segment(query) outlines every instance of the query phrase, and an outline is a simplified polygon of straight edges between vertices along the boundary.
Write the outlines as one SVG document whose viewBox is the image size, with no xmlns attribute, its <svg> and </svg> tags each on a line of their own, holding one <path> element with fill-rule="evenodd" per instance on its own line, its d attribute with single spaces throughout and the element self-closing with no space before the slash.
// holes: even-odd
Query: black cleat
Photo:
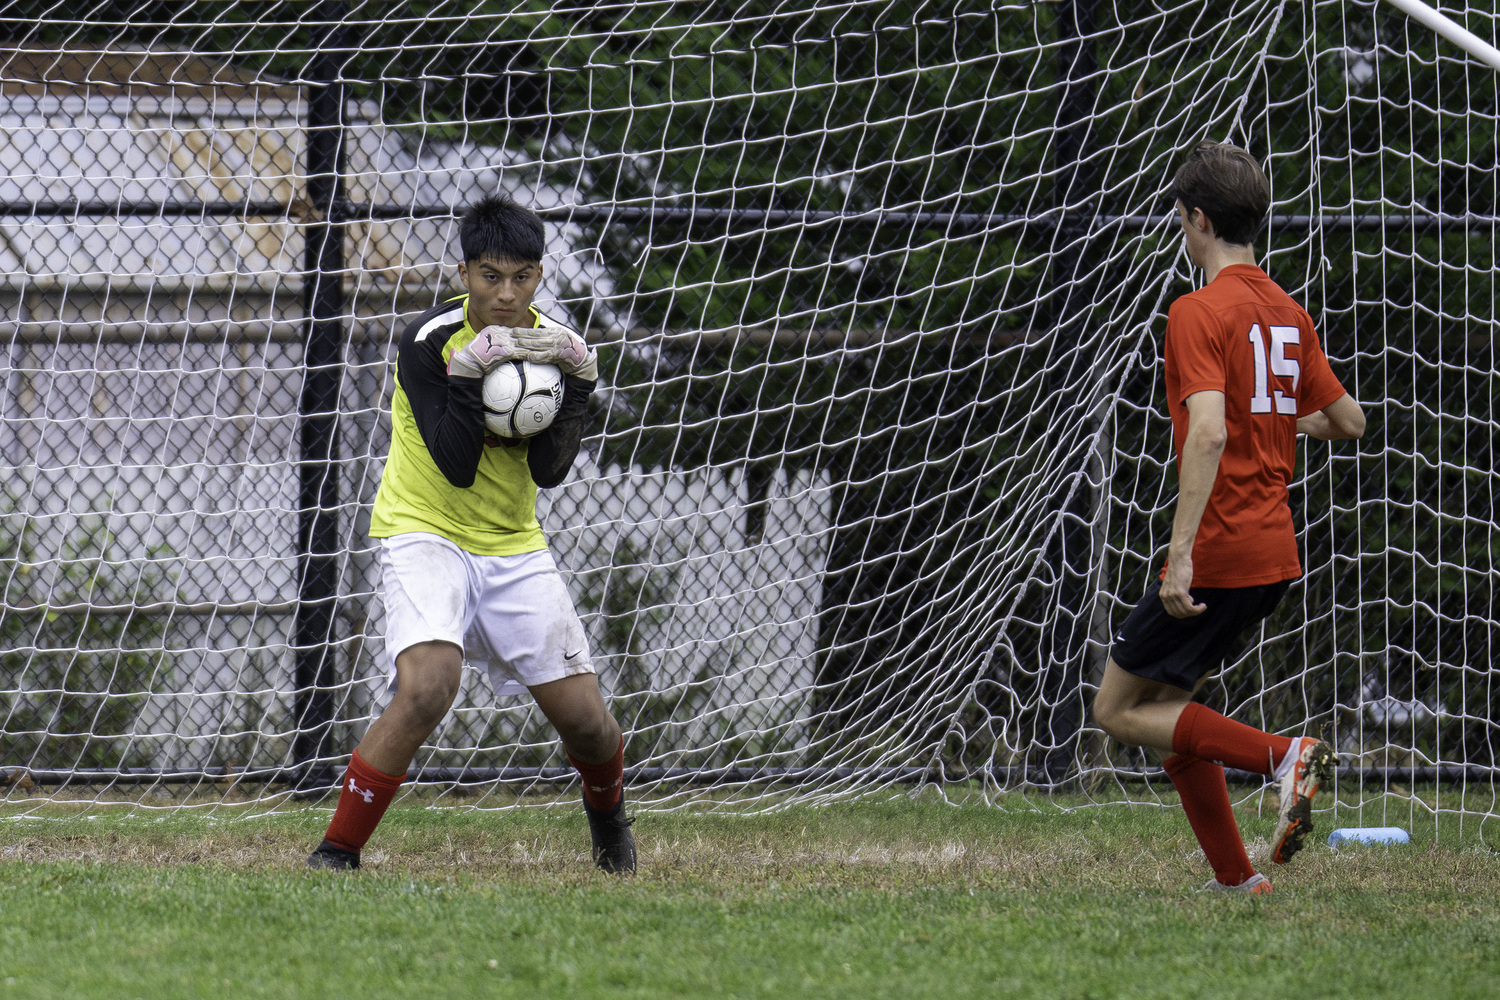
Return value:
<svg viewBox="0 0 1500 1000">
<path fill-rule="evenodd" d="M 637 855 L 632 831 L 633 817 L 626 817 L 623 789 L 620 802 L 614 809 L 607 811 L 596 811 L 585 799 L 584 806 L 590 829 L 592 845 L 592 857 L 597 867 L 608 873 L 633 873 L 636 869 Z"/>
<path fill-rule="evenodd" d="M 306 859 L 306 867 L 310 869 L 335 870 L 354 870 L 360 867 L 360 853 L 346 851 L 333 845 L 325 839 Z"/>
</svg>

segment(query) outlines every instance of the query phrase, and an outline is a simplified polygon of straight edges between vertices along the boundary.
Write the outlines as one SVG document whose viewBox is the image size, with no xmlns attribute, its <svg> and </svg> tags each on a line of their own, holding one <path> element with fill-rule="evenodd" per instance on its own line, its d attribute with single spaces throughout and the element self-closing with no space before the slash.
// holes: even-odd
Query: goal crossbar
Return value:
<svg viewBox="0 0 1500 1000">
<path fill-rule="evenodd" d="M 1422 0 L 1385 0 L 1388 3 L 1469 53 L 1477 60 L 1500 72 L 1500 51 Z"/>
</svg>

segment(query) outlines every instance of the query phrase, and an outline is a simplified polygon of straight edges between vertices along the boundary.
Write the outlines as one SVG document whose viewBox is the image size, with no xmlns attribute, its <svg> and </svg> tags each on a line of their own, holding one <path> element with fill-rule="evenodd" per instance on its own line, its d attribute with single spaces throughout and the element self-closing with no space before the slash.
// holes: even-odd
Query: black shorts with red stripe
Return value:
<svg viewBox="0 0 1500 1000">
<path fill-rule="evenodd" d="M 1221 668 L 1227 657 L 1243 652 L 1247 630 L 1269 616 L 1285 596 L 1291 581 L 1240 588 L 1191 588 L 1189 592 L 1195 603 L 1206 605 L 1204 613 L 1186 618 L 1171 617 L 1160 599 L 1160 580 L 1154 580 L 1115 636 L 1109 655 L 1123 669 L 1138 676 L 1191 691 L 1202 677 Z"/>
</svg>

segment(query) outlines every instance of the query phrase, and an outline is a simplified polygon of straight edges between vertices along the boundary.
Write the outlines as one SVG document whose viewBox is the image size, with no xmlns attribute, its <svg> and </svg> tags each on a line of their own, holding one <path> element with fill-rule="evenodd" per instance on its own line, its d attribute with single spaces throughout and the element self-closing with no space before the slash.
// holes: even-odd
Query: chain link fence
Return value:
<svg viewBox="0 0 1500 1000">
<path fill-rule="evenodd" d="M 1306 571 L 1279 612 L 1205 695 L 1213 706 L 1276 732 L 1333 729 L 1350 779 L 1381 790 L 1439 778 L 1463 786 L 1459 809 L 1493 813 L 1497 695 L 1494 566 L 1496 91 L 1493 73 L 1373 4 L 1253 2 L 1223 20 L 1194 5 L 807 3 L 795 4 L 464 7 L 199 3 L 191 27 L 164 4 L 103 5 L 85 21 L 7 13 L 0 63 L 0 759 L 15 797 L 134 798 L 139 782 L 182 789 L 191 802 L 325 786 L 385 697 L 382 613 L 367 517 L 388 443 L 393 344 L 406 321 L 457 290 L 455 213 L 480 193 L 509 190 L 548 220 L 547 302 L 600 346 L 604 377 L 584 455 L 538 511 L 591 636 L 640 796 L 657 803 L 730 798 L 741 808 L 870 792 L 898 783 L 1150 797 L 1154 762 L 1103 739 L 1085 712 L 1114 631 L 1161 560 L 1175 491 L 1158 345 L 1168 303 L 1193 285 L 1162 190 L 1186 150 L 1203 137 L 1240 141 L 1266 163 L 1275 194 L 1265 266 L 1313 315 L 1337 373 L 1372 418 L 1359 444 L 1306 444 L 1293 497 Z M 529 699 L 494 699 L 480 673 L 468 670 L 457 705 L 413 766 L 425 780 L 552 786 L 572 773 Z M 1474 9 L 1468 27 L 1493 38 L 1493 13 Z"/>
</svg>

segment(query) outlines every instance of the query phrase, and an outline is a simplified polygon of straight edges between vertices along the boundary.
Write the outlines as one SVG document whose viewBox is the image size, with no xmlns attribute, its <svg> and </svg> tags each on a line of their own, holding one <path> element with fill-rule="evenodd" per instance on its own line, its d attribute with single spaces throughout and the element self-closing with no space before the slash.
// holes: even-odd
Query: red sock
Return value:
<svg viewBox="0 0 1500 1000">
<path fill-rule="evenodd" d="M 1199 703 L 1189 703 L 1182 712 L 1174 728 L 1172 748 L 1175 752 L 1270 776 L 1291 745 L 1291 738 L 1269 734 L 1229 719 Z"/>
<path fill-rule="evenodd" d="M 610 811 L 620 804 L 623 792 L 623 735 L 619 750 L 610 760 L 601 764 L 591 765 L 580 762 L 569 753 L 567 758 L 583 779 L 583 794 L 589 805 L 597 811 Z"/>
<path fill-rule="evenodd" d="M 375 770 L 363 760 L 356 749 L 344 776 L 338 805 L 325 835 L 327 841 L 340 849 L 356 853 L 362 849 L 377 826 L 406 775 L 390 776 Z"/>
<path fill-rule="evenodd" d="M 1163 762 L 1164 768 L 1178 792 L 1191 827 L 1219 882 L 1228 885 L 1239 885 L 1255 874 L 1247 855 L 1233 814 L 1222 766 L 1195 757 L 1177 754 Z"/>
</svg>

